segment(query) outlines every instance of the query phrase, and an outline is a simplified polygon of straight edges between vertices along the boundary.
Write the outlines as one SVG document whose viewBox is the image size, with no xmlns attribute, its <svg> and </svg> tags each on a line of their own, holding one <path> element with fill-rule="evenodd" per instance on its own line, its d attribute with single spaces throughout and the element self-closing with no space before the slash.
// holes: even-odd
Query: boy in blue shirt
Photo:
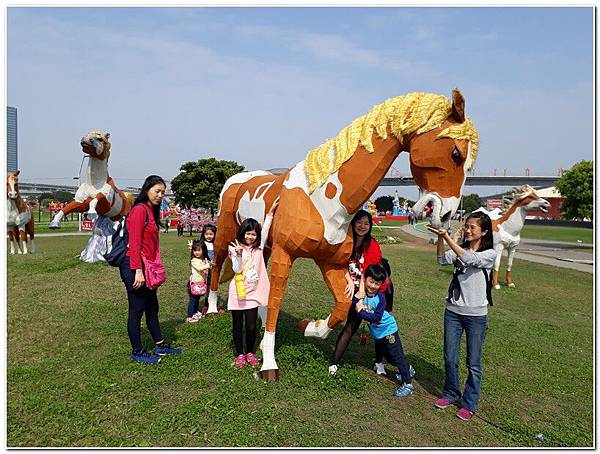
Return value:
<svg viewBox="0 0 600 454">
<path fill-rule="evenodd" d="M 365 298 L 352 298 L 359 318 L 367 321 L 369 329 L 374 340 L 376 351 L 381 352 L 388 361 L 398 367 L 400 374 L 396 375 L 402 384 L 393 394 L 397 397 L 406 397 L 414 393 L 415 389 L 411 382 L 415 373 L 405 357 L 396 321 L 392 315 L 385 310 L 386 302 L 383 293 L 378 290 L 387 277 L 385 270 L 380 264 L 374 264 L 367 267 L 364 276 Z"/>
</svg>

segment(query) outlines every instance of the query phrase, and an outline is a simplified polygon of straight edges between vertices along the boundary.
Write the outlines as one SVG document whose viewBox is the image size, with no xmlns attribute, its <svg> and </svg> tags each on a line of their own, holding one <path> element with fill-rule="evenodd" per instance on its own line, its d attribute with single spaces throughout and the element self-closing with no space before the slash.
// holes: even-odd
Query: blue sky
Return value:
<svg viewBox="0 0 600 454">
<path fill-rule="evenodd" d="M 433 92 L 447 95 L 457 86 L 466 98 L 466 111 L 478 128 L 481 140 L 476 174 L 502 173 L 523 174 L 526 167 L 537 175 L 556 175 L 558 167 L 568 168 L 581 159 L 593 159 L 593 8 L 448 8 L 369 8 L 359 7 L 311 8 L 121 8 L 9 8 L 7 15 L 7 103 L 19 109 L 19 164 L 24 180 L 71 183 L 81 164 L 80 138 L 92 128 L 111 131 L 113 147 L 109 171 L 119 186 L 139 186 L 146 175 L 157 172 L 169 180 L 178 174 L 181 163 L 206 157 L 235 160 L 250 170 L 293 166 L 312 148 L 385 99 L 414 91 Z M 405 153 L 393 165 L 405 175 L 409 172 Z M 492 193 L 487 187 L 479 193 Z"/>
</svg>

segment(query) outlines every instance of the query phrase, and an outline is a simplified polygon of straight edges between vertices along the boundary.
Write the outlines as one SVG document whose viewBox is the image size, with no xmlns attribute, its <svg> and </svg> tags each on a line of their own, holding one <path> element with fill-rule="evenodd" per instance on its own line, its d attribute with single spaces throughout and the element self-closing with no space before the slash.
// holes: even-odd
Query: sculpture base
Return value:
<svg viewBox="0 0 600 454">
<path fill-rule="evenodd" d="M 260 371 L 260 377 L 264 380 L 268 382 L 277 381 L 279 378 L 279 370 L 277 369 L 272 369 L 268 370 Z"/>
<path fill-rule="evenodd" d="M 310 322 L 314 321 L 315 320 L 307 319 L 302 319 L 304 320 L 300 320 L 297 324 L 297 328 L 300 332 L 300 333 L 304 334 L 306 330 L 306 328 Z"/>
</svg>

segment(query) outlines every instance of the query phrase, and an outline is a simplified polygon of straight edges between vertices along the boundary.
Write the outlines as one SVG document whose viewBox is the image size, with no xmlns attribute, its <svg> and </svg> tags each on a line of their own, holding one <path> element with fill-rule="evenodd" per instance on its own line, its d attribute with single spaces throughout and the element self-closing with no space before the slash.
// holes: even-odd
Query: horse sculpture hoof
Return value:
<svg viewBox="0 0 600 454">
<path fill-rule="evenodd" d="M 497 284 L 493 287 L 497 290 L 501 289 L 500 288 L 500 285 L 498 284 Z"/>
<path fill-rule="evenodd" d="M 515 284 L 514 283 L 510 283 L 506 286 L 508 286 L 508 288 L 515 288 Z"/>
<path fill-rule="evenodd" d="M 270 369 L 268 370 L 260 371 L 260 375 L 262 379 L 268 382 L 278 381 L 279 377 L 279 370 L 277 369 Z"/>
<path fill-rule="evenodd" d="M 297 324 L 297 327 L 300 332 L 300 333 L 304 334 L 307 326 L 313 320 L 307 319 L 302 319 L 304 320 L 300 320 Z"/>
</svg>

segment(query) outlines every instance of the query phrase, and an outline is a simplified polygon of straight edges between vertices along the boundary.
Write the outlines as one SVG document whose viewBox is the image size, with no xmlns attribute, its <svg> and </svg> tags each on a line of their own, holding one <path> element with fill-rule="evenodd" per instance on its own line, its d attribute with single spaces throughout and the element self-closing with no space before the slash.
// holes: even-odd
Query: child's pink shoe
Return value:
<svg viewBox="0 0 600 454">
<path fill-rule="evenodd" d="M 251 366 L 255 366 L 259 364 L 260 364 L 260 360 L 257 358 L 256 357 L 254 353 L 250 353 L 246 354 L 246 359 L 247 363 Z"/>
<path fill-rule="evenodd" d="M 235 366 L 239 368 L 243 368 L 245 366 L 246 362 L 246 356 L 243 354 L 236 356 L 235 361 Z"/>
</svg>

